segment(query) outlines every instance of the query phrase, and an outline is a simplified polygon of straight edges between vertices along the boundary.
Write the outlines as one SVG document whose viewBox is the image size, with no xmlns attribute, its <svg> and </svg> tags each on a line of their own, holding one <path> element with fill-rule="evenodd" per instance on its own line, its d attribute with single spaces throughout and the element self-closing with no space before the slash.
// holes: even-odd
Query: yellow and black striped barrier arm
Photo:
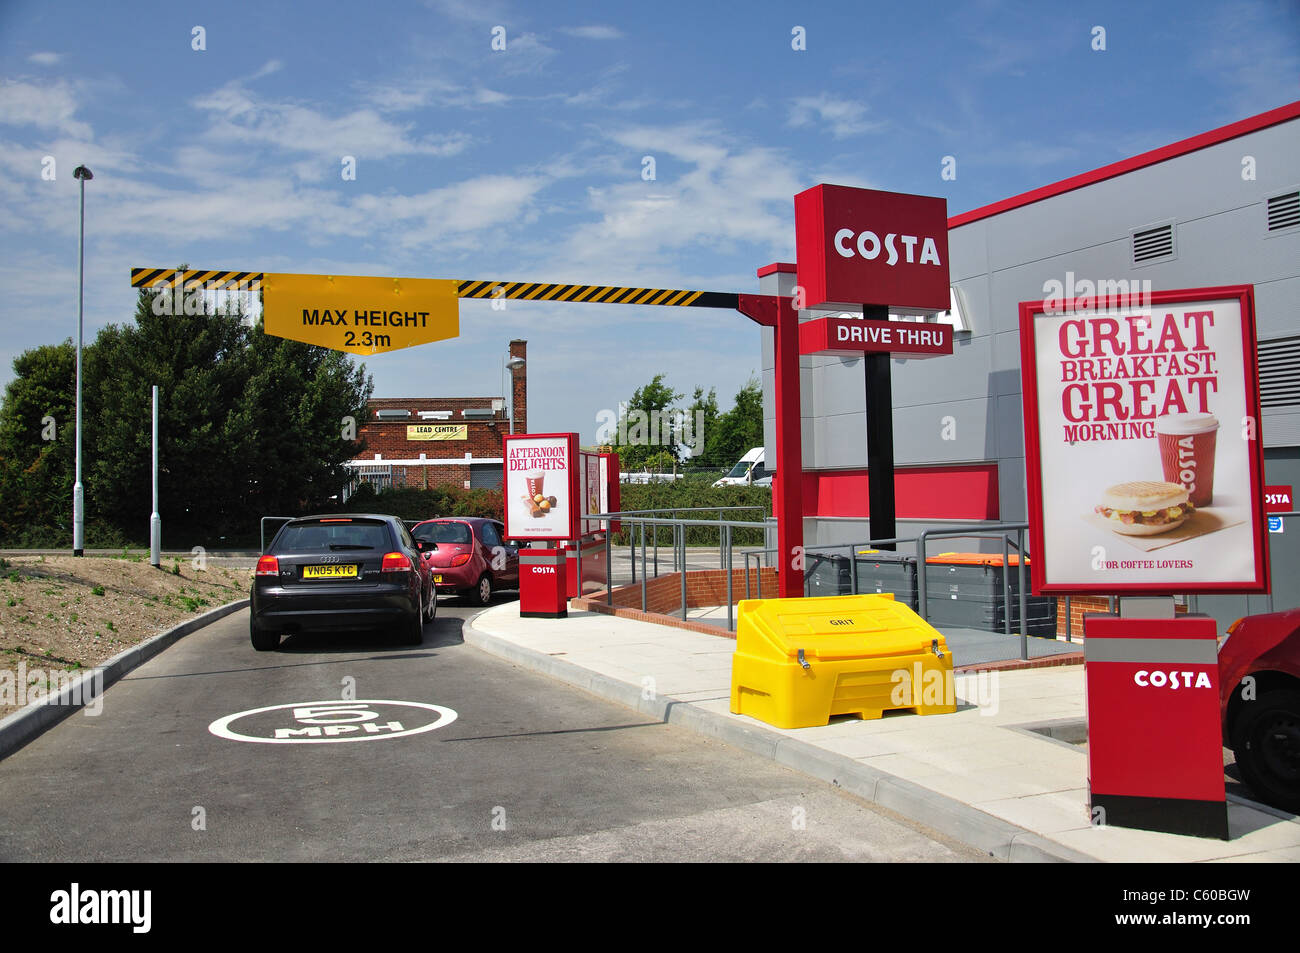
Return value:
<svg viewBox="0 0 1300 953">
<path fill-rule="evenodd" d="M 157 286 L 174 287 L 178 280 L 183 281 L 185 291 L 202 290 L 231 290 L 260 291 L 264 273 L 258 272 L 204 270 L 185 270 L 182 277 L 179 269 L 133 268 L 131 272 L 131 287 L 152 287 Z"/>
<path fill-rule="evenodd" d="M 674 289 L 663 289 L 582 284 L 538 283 L 498 281 L 464 280 L 459 282 L 458 294 L 459 298 L 498 298 L 545 301 L 736 309 L 738 294 Z"/>
<path fill-rule="evenodd" d="M 602 285 L 470 280 L 459 280 L 457 297 L 464 298 L 528 300 L 683 307 L 737 309 L 738 294 L 678 289 L 665 289 Z M 183 290 L 231 290 L 260 291 L 264 272 L 201 270 L 186 269 L 183 274 L 176 268 L 132 268 L 131 287 L 174 287 L 178 281 L 183 282 Z"/>
</svg>

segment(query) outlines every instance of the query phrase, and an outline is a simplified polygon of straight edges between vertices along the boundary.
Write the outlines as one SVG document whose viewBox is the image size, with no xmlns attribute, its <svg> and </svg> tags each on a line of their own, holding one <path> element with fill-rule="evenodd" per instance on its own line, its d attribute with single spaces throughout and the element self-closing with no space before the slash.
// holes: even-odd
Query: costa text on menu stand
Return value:
<svg viewBox="0 0 1300 953">
<path fill-rule="evenodd" d="M 1219 706 L 1216 628 L 1212 618 L 1175 614 L 1172 596 L 1181 593 L 1263 593 L 1268 589 L 1267 551 L 1263 540 L 1263 470 L 1252 287 L 1238 286 L 1154 293 L 1139 301 L 1113 299 L 1024 302 L 1019 306 L 1033 593 L 1120 595 L 1119 614 L 1085 616 L 1090 802 L 1093 823 L 1222 838 L 1228 837 Z"/>
</svg>

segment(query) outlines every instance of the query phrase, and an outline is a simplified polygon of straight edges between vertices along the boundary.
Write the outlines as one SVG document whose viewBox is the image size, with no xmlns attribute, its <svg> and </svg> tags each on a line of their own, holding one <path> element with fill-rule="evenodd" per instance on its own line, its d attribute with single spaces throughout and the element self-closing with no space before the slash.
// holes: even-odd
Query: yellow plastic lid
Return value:
<svg viewBox="0 0 1300 953">
<path fill-rule="evenodd" d="M 808 658 L 839 659 L 911 654 L 928 649 L 935 638 L 946 651 L 945 638 L 906 605 L 895 601 L 891 593 L 806 598 L 743 600 L 739 603 L 738 635 L 741 626 L 750 627 L 768 641 L 777 653 L 793 657 L 802 649 Z"/>
</svg>

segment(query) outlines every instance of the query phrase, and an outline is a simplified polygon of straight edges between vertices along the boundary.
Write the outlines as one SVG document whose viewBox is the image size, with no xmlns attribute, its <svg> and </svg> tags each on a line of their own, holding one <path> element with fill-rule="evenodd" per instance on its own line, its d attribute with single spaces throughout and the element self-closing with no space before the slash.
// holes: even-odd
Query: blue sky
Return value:
<svg viewBox="0 0 1300 953">
<path fill-rule="evenodd" d="M 794 261 L 793 193 L 822 181 L 944 196 L 952 215 L 1300 99 L 1300 5 L 1293 1 L 1131 3 L 571 3 L 444 0 L 389 2 L 52 3 L 2 0 L 0 24 L 0 387 L 12 377 L 12 359 L 27 348 L 76 335 L 77 164 L 95 171 L 87 187 L 86 334 L 132 315 L 131 266 L 174 266 L 289 272 L 634 284 L 722 291 L 756 291 L 755 268 L 774 260 Z M 498 395 L 501 358 L 511 337 L 529 339 L 530 429 L 595 434 L 597 416 L 660 371 L 678 390 L 716 386 L 723 408 L 760 364 L 759 331 L 740 315 L 717 311 L 513 303 L 496 313 L 484 302 L 461 302 L 461 338 L 364 359 L 379 396 Z M 956 180 L 940 178 L 944 155 L 956 158 Z M 345 154 L 356 158 L 356 179 L 340 176 Z M 491 49 L 495 26 L 505 27 L 506 50 Z M 656 178 L 642 180 L 643 156 L 654 156 Z M 192 50 L 193 27 L 204 27 L 206 50 Z M 795 26 L 806 31 L 806 50 L 791 49 Z M 1105 51 L 1092 49 L 1095 26 L 1105 28 Z M 54 156 L 55 180 L 41 178 L 45 156 Z"/>
</svg>

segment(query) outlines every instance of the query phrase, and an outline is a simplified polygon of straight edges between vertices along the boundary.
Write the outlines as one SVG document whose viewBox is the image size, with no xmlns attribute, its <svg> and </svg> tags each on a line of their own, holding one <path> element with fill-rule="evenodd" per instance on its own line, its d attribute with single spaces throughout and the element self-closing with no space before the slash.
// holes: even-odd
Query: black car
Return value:
<svg viewBox="0 0 1300 953">
<path fill-rule="evenodd" d="M 396 630 L 405 644 L 421 644 L 424 622 L 434 620 L 437 605 L 430 572 L 420 554 L 427 544 L 416 542 L 398 518 L 371 514 L 334 514 L 293 519 L 281 527 L 258 562 L 251 591 L 250 636 L 254 648 L 261 652 L 277 649 L 282 633 L 367 629 Z"/>
</svg>

